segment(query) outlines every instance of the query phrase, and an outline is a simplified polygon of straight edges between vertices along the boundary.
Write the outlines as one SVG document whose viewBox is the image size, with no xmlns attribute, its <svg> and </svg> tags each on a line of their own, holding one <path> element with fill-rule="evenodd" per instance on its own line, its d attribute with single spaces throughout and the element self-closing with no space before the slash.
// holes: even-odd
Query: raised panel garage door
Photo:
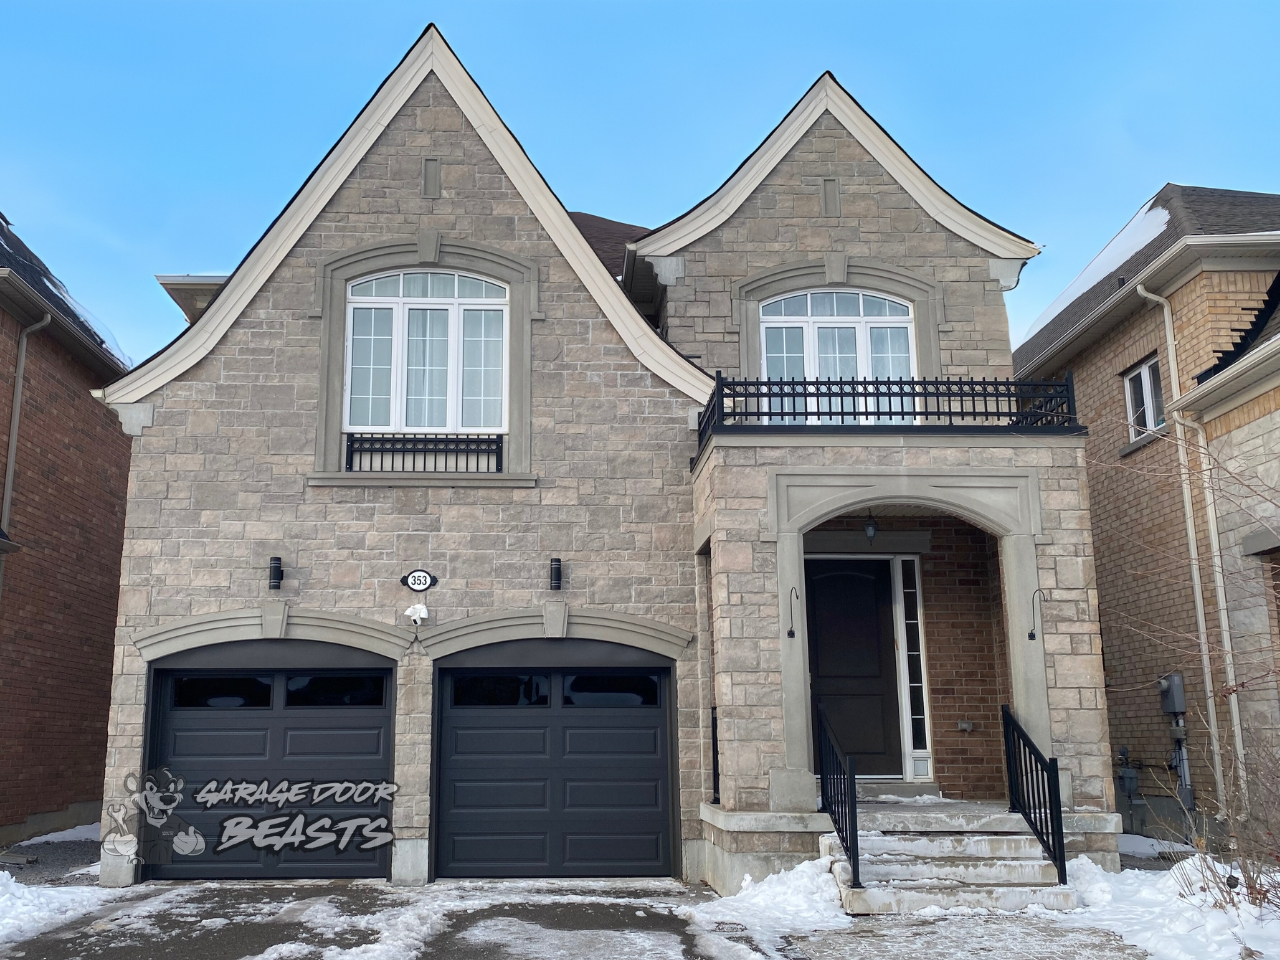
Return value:
<svg viewBox="0 0 1280 960">
<path fill-rule="evenodd" d="M 391 843 L 378 839 L 389 829 L 391 798 L 374 786 L 391 781 L 393 689 L 390 670 L 297 670 L 181 670 L 157 672 L 153 693 L 154 731 L 148 764 L 184 781 L 181 802 L 174 808 L 149 856 L 144 854 L 145 877 L 180 879 L 239 878 L 386 877 Z M 170 852 L 172 833 L 195 827 L 205 841 L 205 850 L 194 857 Z M 153 783 L 162 806 L 167 783 Z M 219 851 L 222 840 L 246 838 Z M 234 818 L 239 827 L 230 833 L 225 826 Z"/>
<path fill-rule="evenodd" d="M 671 788 L 667 714 L 668 670 L 655 668 L 554 670 L 527 668 L 519 670 L 449 670 L 440 675 L 439 785 L 436 872 L 440 877 L 583 877 L 672 875 Z"/>
</svg>

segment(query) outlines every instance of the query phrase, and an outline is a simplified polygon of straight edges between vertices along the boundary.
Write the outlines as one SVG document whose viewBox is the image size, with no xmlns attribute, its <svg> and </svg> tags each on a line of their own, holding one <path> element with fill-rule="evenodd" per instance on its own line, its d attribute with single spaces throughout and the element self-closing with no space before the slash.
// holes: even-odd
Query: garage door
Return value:
<svg viewBox="0 0 1280 960">
<path fill-rule="evenodd" d="M 668 876 L 672 873 L 671 790 L 668 722 L 669 670 L 661 668 L 524 668 L 512 669 L 459 669 L 440 672 L 439 780 L 436 873 L 443 877 L 559 877 Z"/>
<path fill-rule="evenodd" d="M 157 671 L 153 688 L 153 737 L 149 760 L 151 779 L 138 791 L 164 825 L 151 825 L 144 837 L 144 872 L 151 878 L 386 877 L 390 850 L 391 763 L 393 688 L 389 669 L 197 669 Z M 205 850 L 190 856 L 192 826 L 202 836 Z M 180 792 L 181 800 L 171 812 L 164 810 Z"/>
</svg>

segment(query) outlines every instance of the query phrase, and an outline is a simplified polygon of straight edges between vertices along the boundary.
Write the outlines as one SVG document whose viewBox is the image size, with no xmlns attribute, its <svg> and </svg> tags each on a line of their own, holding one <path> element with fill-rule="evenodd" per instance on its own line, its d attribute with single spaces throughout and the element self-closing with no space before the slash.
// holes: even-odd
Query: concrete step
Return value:
<svg viewBox="0 0 1280 960">
<path fill-rule="evenodd" d="M 994 806 L 961 803 L 951 804 L 884 804 L 869 802 L 858 804 L 857 823 L 859 830 L 887 833 L 968 833 L 1030 835 L 1030 829 L 1022 816 Z"/>
<path fill-rule="evenodd" d="M 932 886 L 895 883 L 891 885 L 876 883 L 858 889 L 841 885 L 842 904 L 846 912 L 854 915 L 877 914 L 907 914 L 930 907 L 946 909 L 957 907 L 980 908 L 1016 912 L 1034 904 L 1053 910 L 1073 910 L 1079 905 L 1075 892 L 1067 886 L 970 886 L 964 885 Z"/>
<path fill-rule="evenodd" d="M 950 858 L 1042 859 L 1044 849 L 1033 835 L 935 834 L 879 834 L 859 836 L 859 851 L 864 856 L 893 855 L 937 859 Z"/>
<path fill-rule="evenodd" d="M 939 881 L 967 885 L 1018 886 L 1024 885 L 1049 886 L 1057 885 L 1057 871 L 1053 864 L 1045 860 L 980 858 L 952 858 L 928 859 L 887 855 L 864 856 L 859 860 L 862 883 L 890 882 L 899 885 L 923 882 L 927 885 L 941 885 Z"/>
<path fill-rule="evenodd" d="M 941 791 L 938 783 L 905 783 L 901 781 L 872 781 L 858 780 L 857 791 L 859 801 L 872 801 L 882 796 L 905 797 L 913 797 L 924 796 L 941 797 Z"/>
</svg>

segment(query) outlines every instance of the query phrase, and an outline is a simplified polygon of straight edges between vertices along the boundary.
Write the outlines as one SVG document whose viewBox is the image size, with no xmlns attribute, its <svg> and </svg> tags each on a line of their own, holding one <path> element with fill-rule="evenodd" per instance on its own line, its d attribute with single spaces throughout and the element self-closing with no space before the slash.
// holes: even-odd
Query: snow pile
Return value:
<svg viewBox="0 0 1280 960">
<path fill-rule="evenodd" d="M 911 796 L 900 796 L 885 794 L 872 797 L 859 798 L 859 802 L 874 803 L 889 803 L 923 805 L 956 803 L 963 802 L 953 798 L 948 798 L 936 795 L 926 794 Z"/>
<path fill-rule="evenodd" d="M 565 957 L 597 957 L 612 960 L 682 960 L 685 955 L 681 938 L 675 934 L 655 931 L 577 930 L 554 929 L 514 918 L 502 917 L 482 921 L 462 933 L 461 939 L 475 944 L 501 948 L 503 955 L 534 960 Z"/>
<path fill-rule="evenodd" d="M 1159 840 L 1149 837 L 1131 834 L 1121 834 L 1118 838 L 1118 848 L 1121 855 L 1131 856 L 1143 858 L 1157 858 L 1164 853 L 1177 853 L 1196 854 L 1196 848 L 1186 844 L 1169 841 Z"/>
<path fill-rule="evenodd" d="M 115 896 L 115 892 L 91 886 L 25 886 L 6 873 L 0 871 L 0 943 L 14 942 L 31 937 L 45 930 L 58 926 L 95 909 Z"/>
<path fill-rule="evenodd" d="M 91 824 L 79 826 L 22 841 L 13 846 L 23 846 L 43 843 L 77 841 L 99 841 L 101 834 L 101 825 L 99 821 Z"/>
<path fill-rule="evenodd" d="M 802 862 L 793 869 L 769 876 L 758 883 L 746 876 L 739 894 L 691 907 L 676 909 L 676 914 L 692 923 L 697 933 L 747 932 L 762 948 L 769 949 L 786 935 L 847 928 L 852 922 L 841 905 L 837 883 L 830 871 L 832 857 L 823 857 L 815 860 Z M 699 947 L 706 946 L 705 937 L 699 936 Z"/>
<path fill-rule="evenodd" d="M 1075 889 L 1085 907 L 1068 914 L 1046 914 L 1068 925 L 1101 927 L 1117 933 L 1127 942 L 1148 951 L 1155 960 L 1235 960 L 1252 954 L 1241 951 L 1244 946 L 1267 957 L 1280 957 L 1280 919 L 1270 910 L 1261 910 L 1243 902 L 1236 909 L 1215 908 L 1207 895 L 1199 894 L 1192 900 L 1183 895 L 1184 888 L 1198 889 L 1202 870 L 1214 870 L 1225 874 L 1228 868 L 1202 857 L 1188 858 L 1166 872 L 1131 870 L 1111 875 L 1085 857 L 1078 857 L 1068 864 L 1069 885 Z"/>
</svg>

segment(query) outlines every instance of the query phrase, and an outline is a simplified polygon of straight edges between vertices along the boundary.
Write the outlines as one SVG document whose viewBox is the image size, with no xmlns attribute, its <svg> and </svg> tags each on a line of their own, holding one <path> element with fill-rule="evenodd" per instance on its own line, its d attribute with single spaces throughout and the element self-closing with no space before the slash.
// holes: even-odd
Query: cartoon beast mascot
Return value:
<svg viewBox="0 0 1280 960">
<path fill-rule="evenodd" d="M 201 833 L 173 812 L 183 799 L 184 779 L 171 774 L 166 766 L 146 774 L 142 780 L 131 774 L 124 781 L 130 793 L 130 807 L 123 804 L 109 806 L 107 811 L 112 821 L 111 828 L 103 842 L 104 851 L 127 858 L 133 863 L 170 864 L 174 854 L 181 856 L 197 856 L 205 850 L 205 840 Z"/>
</svg>

